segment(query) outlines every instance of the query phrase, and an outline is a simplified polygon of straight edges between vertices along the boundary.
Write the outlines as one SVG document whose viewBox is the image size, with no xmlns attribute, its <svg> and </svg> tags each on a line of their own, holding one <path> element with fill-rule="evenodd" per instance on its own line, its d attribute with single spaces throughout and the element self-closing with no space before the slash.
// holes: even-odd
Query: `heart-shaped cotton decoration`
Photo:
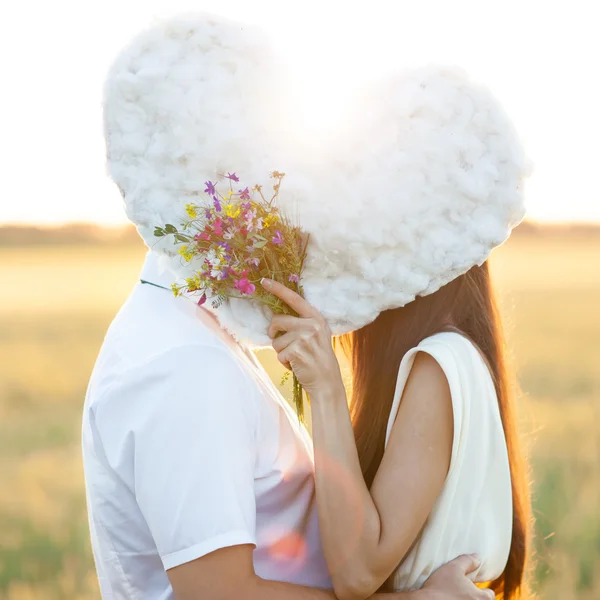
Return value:
<svg viewBox="0 0 600 600">
<path fill-rule="evenodd" d="M 515 130 L 499 103 L 489 91 L 471 80 L 462 70 L 444 67 L 428 67 L 400 73 L 373 87 L 356 104 L 353 119 L 349 120 L 325 159 L 322 155 L 311 169 L 320 194 L 303 198 L 300 210 L 303 227 L 312 234 L 309 255 L 302 283 L 308 300 L 322 312 L 336 335 L 355 330 L 374 320 L 382 310 L 403 306 L 421 295 L 430 294 L 488 258 L 492 250 L 507 239 L 511 231 L 524 217 L 523 183 L 531 168 Z"/>
<path fill-rule="evenodd" d="M 283 209 L 300 216 L 302 227 L 312 235 L 302 282 L 306 299 L 325 316 L 334 334 L 346 333 L 372 322 L 381 311 L 406 305 L 420 295 L 429 295 L 476 265 L 481 265 L 524 217 L 523 183 L 531 168 L 515 130 L 499 103 L 489 91 L 471 80 L 461 69 L 442 67 L 429 67 L 399 73 L 370 88 L 368 93 L 354 102 L 353 116 L 329 139 L 314 139 L 297 154 L 298 164 L 291 168 L 281 200 Z M 268 320 L 261 311 L 239 300 L 219 310 L 221 322 L 232 331 L 261 345 L 269 342 L 265 335 Z"/>
<path fill-rule="evenodd" d="M 258 34 L 224 20 L 204 16 L 183 18 L 161 24 L 137 38 L 116 62 L 106 85 L 106 131 L 110 173 L 124 193 L 128 213 L 148 245 L 170 257 L 174 247 L 156 244 L 152 232 L 155 225 L 180 221 L 190 194 L 201 192 L 205 179 L 215 179 L 216 173 L 236 169 L 246 183 L 265 183 L 265 174 L 274 169 L 286 171 L 279 202 L 286 213 L 299 216 L 299 223 L 311 236 L 302 282 L 306 297 L 325 316 L 336 335 L 368 325 L 383 310 L 403 306 L 419 295 L 430 294 L 488 257 L 492 249 L 505 241 L 524 215 L 522 183 L 530 168 L 513 127 L 495 98 L 460 70 L 436 67 L 412 70 L 389 77 L 360 98 L 350 99 L 352 116 L 337 132 L 290 147 L 283 99 L 278 93 L 275 58 Z M 222 325 L 237 337 L 262 346 L 271 343 L 266 334 L 270 314 L 249 300 L 232 300 L 215 311 Z M 170 266 L 183 277 L 196 265 L 184 264 L 177 256 Z"/>
<path fill-rule="evenodd" d="M 185 205 L 205 189 L 205 180 L 217 180 L 219 174 L 235 169 L 244 174 L 246 180 L 259 182 L 267 177 L 273 161 L 271 148 L 272 130 L 279 104 L 273 97 L 277 68 L 274 54 L 260 31 L 220 17 L 202 14 L 182 16 L 162 21 L 138 35 L 117 57 L 106 79 L 104 102 L 105 133 L 109 174 L 119 187 L 124 197 L 127 214 L 148 246 L 167 255 L 177 255 L 172 245 L 158 242 L 153 233 L 155 226 L 171 223 L 178 225 L 185 216 Z M 189 273 L 189 268 L 178 259 L 174 264 L 178 270 Z"/>
</svg>

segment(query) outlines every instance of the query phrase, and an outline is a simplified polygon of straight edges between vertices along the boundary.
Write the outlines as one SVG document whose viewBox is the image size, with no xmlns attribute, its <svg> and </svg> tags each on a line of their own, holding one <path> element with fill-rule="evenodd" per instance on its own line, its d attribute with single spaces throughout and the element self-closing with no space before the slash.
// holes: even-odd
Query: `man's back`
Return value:
<svg viewBox="0 0 600 600">
<path fill-rule="evenodd" d="M 88 388 L 83 421 L 83 452 L 92 543 L 104 598 L 172 598 L 172 593 L 165 570 L 196 559 L 220 548 L 243 544 L 255 544 L 254 559 L 256 573 L 261 577 L 319 587 L 331 587 L 320 545 L 314 498 L 313 463 L 310 439 L 257 362 L 198 317 L 194 303 L 151 285 L 138 284 L 109 329 Z M 160 272 L 155 255 L 149 254 L 142 278 L 167 288 L 174 276 Z"/>
</svg>

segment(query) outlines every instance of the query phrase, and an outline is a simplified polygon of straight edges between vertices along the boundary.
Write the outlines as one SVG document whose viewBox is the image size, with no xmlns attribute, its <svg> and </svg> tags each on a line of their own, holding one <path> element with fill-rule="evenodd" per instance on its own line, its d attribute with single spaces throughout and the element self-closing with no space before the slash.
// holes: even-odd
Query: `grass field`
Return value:
<svg viewBox="0 0 600 600">
<path fill-rule="evenodd" d="M 0 248 L 0 506 L 0 600 L 87 600 L 99 598 L 88 540 L 80 456 L 80 428 L 81 408 L 87 381 L 107 325 L 136 280 L 144 252 L 138 245 Z M 536 520 L 537 562 L 533 575 L 538 596 L 546 600 L 600 599 L 600 287 L 600 238 L 571 235 L 519 235 L 497 253 L 492 264 L 500 288 L 512 348 L 524 394 L 521 403 L 525 437 L 531 458 Z M 272 354 L 260 353 L 272 374 L 277 377 Z"/>
</svg>

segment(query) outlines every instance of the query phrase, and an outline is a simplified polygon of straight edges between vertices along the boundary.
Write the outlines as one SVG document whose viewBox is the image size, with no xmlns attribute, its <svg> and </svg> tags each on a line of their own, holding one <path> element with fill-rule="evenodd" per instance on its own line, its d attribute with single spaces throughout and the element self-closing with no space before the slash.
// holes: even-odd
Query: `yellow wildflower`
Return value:
<svg viewBox="0 0 600 600">
<path fill-rule="evenodd" d="M 268 227 L 275 223 L 279 220 L 279 216 L 275 213 L 270 213 L 264 220 L 264 227 Z"/>
<path fill-rule="evenodd" d="M 239 206 L 231 204 L 227 204 L 225 208 L 225 212 L 227 217 L 236 218 L 240 213 L 241 212 Z"/>
<path fill-rule="evenodd" d="M 189 262 L 193 257 L 193 252 L 186 246 L 181 246 L 178 250 L 178 252 L 185 260 Z"/>
<path fill-rule="evenodd" d="M 186 280 L 187 288 L 189 292 L 197 291 L 199 288 L 198 284 L 195 277 L 191 277 L 193 278 L 187 278 Z"/>
<path fill-rule="evenodd" d="M 196 219 L 197 217 L 197 212 L 196 207 L 192 204 L 187 204 L 185 207 L 186 212 L 191 219 Z"/>
<path fill-rule="evenodd" d="M 177 297 L 182 294 L 181 293 L 179 286 L 175 283 L 171 284 L 171 289 L 175 297 Z"/>
</svg>

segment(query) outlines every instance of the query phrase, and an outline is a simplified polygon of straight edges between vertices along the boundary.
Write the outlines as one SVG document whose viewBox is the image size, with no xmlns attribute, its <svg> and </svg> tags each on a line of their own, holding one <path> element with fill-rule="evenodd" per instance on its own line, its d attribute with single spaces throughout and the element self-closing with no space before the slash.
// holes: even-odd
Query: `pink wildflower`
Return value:
<svg viewBox="0 0 600 600">
<path fill-rule="evenodd" d="M 255 285 L 251 283 L 248 279 L 244 277 L 243 279 L 236 280 L 234 285 L 236 289 L 240 291 L 243 295 L 247 295 L 251 296 L 255 291 Z"/>
<path fill-rule="evenodd" d="M 283 240 L 284 241 L 280 230 L 277 230 L 275 234 L 275 236 L 273 236 L 272 240 L 274 244 L 279 245 L 283 244 Z"/>
<path fill-rule="evenodd" d="M 213 226 L 213 230 L 216 235 L 221 236 L 223 235 L 223 231 L 222 226 L 223 228 L 223 222 L 221 218 L 218 218 L 214 221 Z"/>
<path fill-rule="evenodd" d="M 290 274 L 288 278 L 289 281 L 294 283 L 298 283 L 299 281 L 299 276 L 296 274 Z"/>
</svg>

